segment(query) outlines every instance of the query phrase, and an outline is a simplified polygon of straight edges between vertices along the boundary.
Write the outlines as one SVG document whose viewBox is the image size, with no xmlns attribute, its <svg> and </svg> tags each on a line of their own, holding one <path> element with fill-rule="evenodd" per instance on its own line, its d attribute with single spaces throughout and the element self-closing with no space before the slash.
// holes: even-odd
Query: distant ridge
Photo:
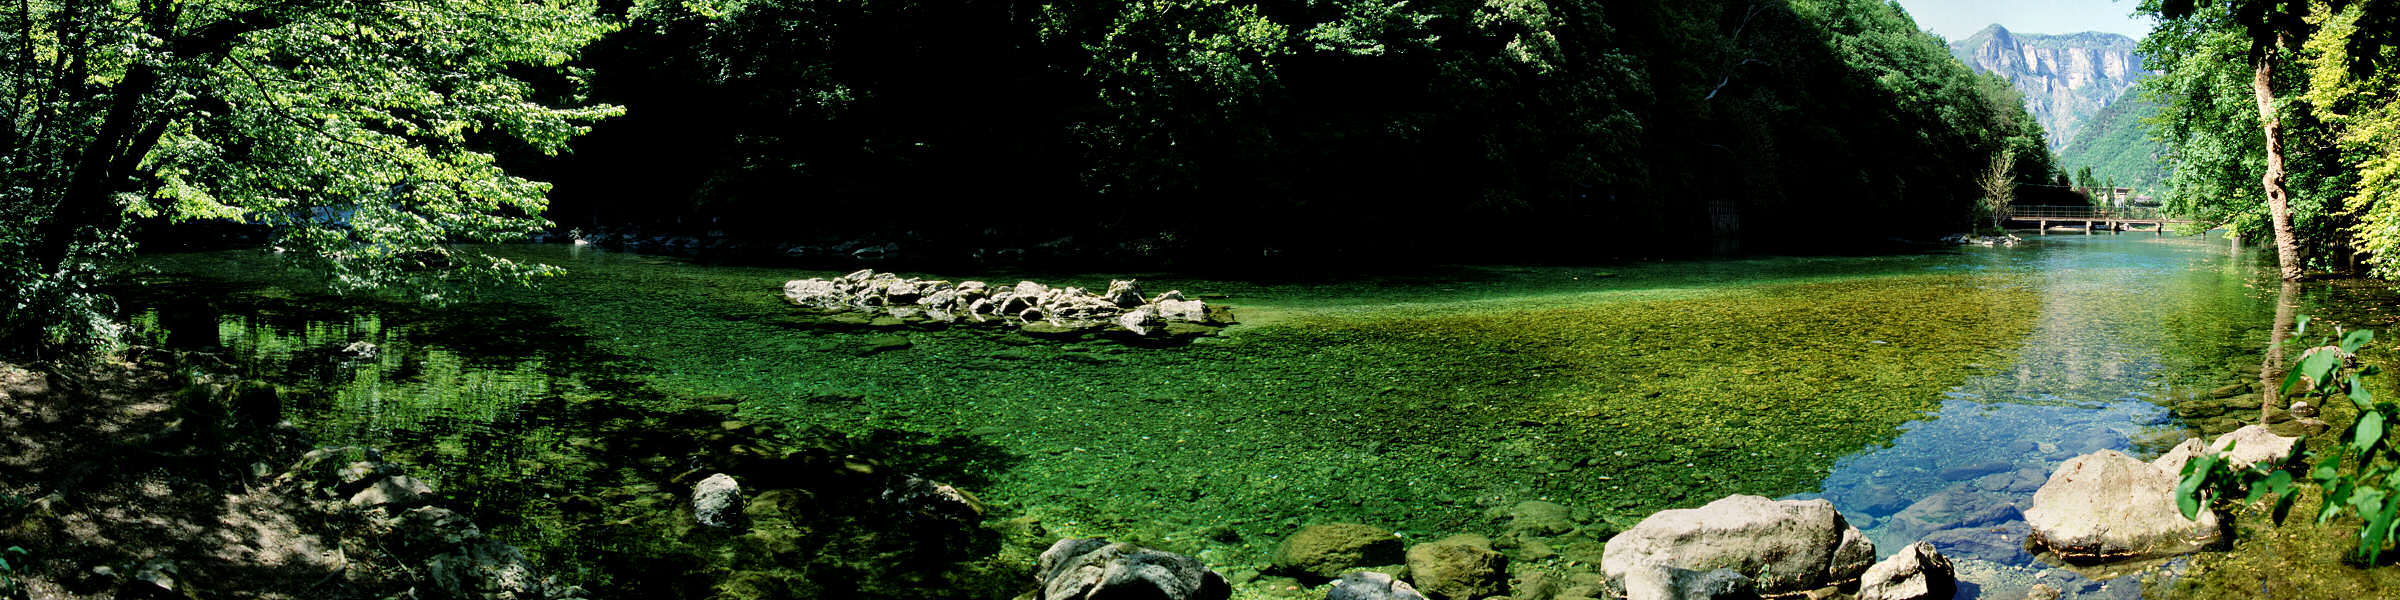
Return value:
<svg viewBox="0 0 2400 600">
<path fill-rule="evenodd" d="M 2053 151 L 2067 146 L 2096 114 L 2123 95 L 2135 82 L 2151 74 L 2142 67 L 2136 40 L 2119 34 L 2094 32 L 2054 35 L 2013 33 L 1997 23 L 1949 45 L 1951 54 L 1979 72 L 1997 73 L 2008 79 L 2025 97 L 2028 111 L 2043 125 Z"/>
</svg>

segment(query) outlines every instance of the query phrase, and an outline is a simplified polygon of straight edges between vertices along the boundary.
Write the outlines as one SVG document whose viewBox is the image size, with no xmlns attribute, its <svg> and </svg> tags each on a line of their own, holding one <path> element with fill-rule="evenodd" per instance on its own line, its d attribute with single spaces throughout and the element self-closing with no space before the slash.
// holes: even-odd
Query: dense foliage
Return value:
<svg viewBox="0 0 2400 600">
<path fill-rule="evenodd" d="M 2254 78 L 2266 72 L 2270 105 L 2278 118 L 2283 186 L 2289 189 L 2292 230 L 2312 268 L 2345 268 L 2350 257 L 2361 255 L 2377 275 L 2400 275 L 2400 256 L 2388 251 L 2400 237 L 2400 208 L 2384 206 L 2395 188 L 2390 132 L 2396 122 L 2390 99 L 2400 86 L 2389 70 L 2400 35 L 2400 3 L 2387 0 L 2286 0 L 2196 4 L 2148 0 L 2143 10 L 2169 15 L 2144 42 L 2143 51 L 2163 74 L 2145 82 L 2147 94 L 2164 104 L 2158 123 L 2171 172 L 2165 202 L 2170 211 L 2230 226 L 2235 234 L 2256 240 L 2270 234 L 2270 209 L 2261 183 L 2268 173 L 2268 151 Z"/>
<path fill-rule="evenodd" d="M 1974 75 L 1895 6 L 1870 0 L 1563 1 L 1199 0 L 1082 3 L 751 0 L 651 3 L 302 0 L 204 3 L 34 0 L 0 17 L 0 83 L 10 118 L 0 121 L 0 266 L 6 342 L 16 348 L 106 337 L 107 301 L 87 290 L 138 228 L 199 221 L 266 231 L 271 245 L 349 288 L 546 272 L 450 247 L 451 242 L 505 240 L 543 226 L 550 180 L 558 183 L 567 226 L 637 223 L 783 239 L 829 236 L 901 240 L 933 252 L 1044 246 L 1123 260 L 1307 257 L 1346 260 L 1569 260 L 1818 242 L 1790 223 L 1827 216 L 1900 234 L 1956 231 L 1979 216 L 1982 174 L 2005 151 L 2019 181 L 2047 181 L 2053 170 L 2039 130 L 2004 81 Z M 545 159 L 620 105 L 626 114 L 564 159 Z"/>
<path fill-rule="evenodd" d="M 23 348 L 105 337 L 106 301 L 90 290 L 105 260 L 128 248 L 126 233 L 136 222 L 235 221 L 263 227 L 293 256 L 315 259 L 334 282 L 351 286 L 383 285 L 410 273 L 442 273 L 464 263 L 479 273 L 528 273 L 539 269 L 455 254 L 442 244 L 457 240 L 499 240 L 540 226 L 547 185 L 507 174 L 493 152 L 514 146 L 555 153 L 588 123 L 617 111 L 567 99 L 539 99 L 525 76 L 544 73 L 571 89 L 573 75 L 560 69 L 576 50 L 614 28 L 587 0 L 545 0 L 528 2 L 303 0 L 205 2 L 26 0 L 0 16 L 0 216 L 0 344 Z"/>
<path fill-rule="evenodd" d="M 557 221 L 585 227 L 634 221 L 765 236 L 892 239 L 936 255 L 1054 243 L 1131 260 L 1162 256 L 1216 259 L 1300 255 L 1376 259 L 1566 259 L 1696 252 L 1724 239 L 1766 246 L 1797 244 L 1809 232 L 1782 224 L 1833 211 L 1861 225 L 1924 233 L 1963 227 L 1977 216 L 1977 176 L 2002 146 L 2016 147 L 2021 178 L 2046 181 L 2051 167 L 2038 130 L 2007 85 L 1975 76 L 1896 7 L 1868 0 L 1645 2 L 1550 1 L 1188 0 L 1054 4 L 989 0 L 949 3 L 754 0 L 721 13 L 666 7 L 643 15 L 588 56 L 598 97 L 630 107 L 627 117 L 601 126 L 568 160 L 543 166 L 560 184 Z"/>
</svg>

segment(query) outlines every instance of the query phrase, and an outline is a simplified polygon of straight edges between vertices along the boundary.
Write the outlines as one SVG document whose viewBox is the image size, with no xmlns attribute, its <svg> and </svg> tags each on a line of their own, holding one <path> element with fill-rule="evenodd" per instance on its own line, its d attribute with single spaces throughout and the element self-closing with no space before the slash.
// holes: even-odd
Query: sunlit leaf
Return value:
<svg viewBox="0 0 2400 600">
<path fill-rule="evenodd" d="M 2363 453 L 2369 451 L 2384 437 L 2384 416 L 2381 412 L 2369 411 L 2362 414 L 2358 421 L 2353 427 L 2354 436 L 2350 443 L 2353 449 Z"/>
</svg>

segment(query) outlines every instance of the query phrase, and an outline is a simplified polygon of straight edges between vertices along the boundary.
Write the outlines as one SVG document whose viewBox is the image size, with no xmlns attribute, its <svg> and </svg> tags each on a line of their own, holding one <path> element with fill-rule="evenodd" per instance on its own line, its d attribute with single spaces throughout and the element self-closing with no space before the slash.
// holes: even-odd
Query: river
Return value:
<svg viewBox="0 0 2400 600">
<path fill-rule="evenodd" d="M 2132 597 L 2139 584 L 2088 581 L 2024 555 L 2018 510 L 2058 461 L 2104 447 L 2146 456 L 2226 420 L 2179 419 L 2167 406 L 2244 380 L 2265 344 L 2274 287 L 2258 256 L 2214 237 L 2050 234 L 2016 248 L 1966 247 L 1895 256 L 1759 258 L 1574 267 L 1449 267 L 1406 273 L 1272 281 L 1220 281 L 1165 273 L 908 273 L 912 275 L 1104 287 L 1110 279 L 1137 278 L 1149 292 L 1177 289 L 1233 308 L 1242 323 L 1184 345 L 1052 340 L 987 328 L 835 328 L 799 315 L 779 297 L 782 281 L 837 273 L 719 265 L 561 245 L 498 246 L 485 252 L 566 267 L 568 274 L 439 306 L 330 296 L 287 278 L 269 254 L 209 253 L 149 256 L 121 292 L 138 337 L 163 345 L 173 324 L 203 318 L 240 372 L 289 386 L 291 419 L 324 442 L 376 446 L 427 480 L 486 527 L 568 580 L 613 597 L 748 597 L 955 596 L 1006 598 L 1022 590 L 1032 554 L 1058 536 L 1105 536 L 1196 556 L 1231 579 L 1240 598 L 1322 597 L 1270 568 L 1277 543 L 1303 525 L 1349 521 L 1388 528 L 1413 541 L 1481 534 L 1516 561 L 1520 590 L 1588 591 L 1604 539 L 1658 509 L 1689 507 L 1732 493 L 1829 499 L 1889 552 L 1918 539 L 1937 539 L 1960 563 L 1971 596 L 2017 597 L 2035 580 L 2063 586 L 2071 597 Z M 807 501 L 837 497 L 807 476 L 783 477 L 792 525 L 731 537 L 693 529 L 682 494 L 699 474 L 793 456 L 794 447 L 859 457 L 967 491 L 985 506 L 984 525 L 938 552 L 911 545 L 910 531 Z M 342 350 L 357 341 L 377 346 L 372 357 Z"/>
</svg>

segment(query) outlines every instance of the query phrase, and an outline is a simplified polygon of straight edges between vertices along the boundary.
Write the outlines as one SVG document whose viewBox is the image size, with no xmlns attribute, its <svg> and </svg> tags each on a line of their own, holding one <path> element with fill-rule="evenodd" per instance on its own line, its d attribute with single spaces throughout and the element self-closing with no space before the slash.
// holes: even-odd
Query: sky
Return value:
<svg viewBox="0 0 2400 600">
<path fill-rule="evenodd" d="M 2148 33 L 2151 23 L 2147 17 L 2130 17 L 2137 4 L 2136 0 L 1896 0 L 1921 27 L 1951 41 L 1962 39 L 1996 22 L 2013 33 L 2060 34 L 2094 31 L 2117 33 L 2139 40 Z"/>
</svg>

